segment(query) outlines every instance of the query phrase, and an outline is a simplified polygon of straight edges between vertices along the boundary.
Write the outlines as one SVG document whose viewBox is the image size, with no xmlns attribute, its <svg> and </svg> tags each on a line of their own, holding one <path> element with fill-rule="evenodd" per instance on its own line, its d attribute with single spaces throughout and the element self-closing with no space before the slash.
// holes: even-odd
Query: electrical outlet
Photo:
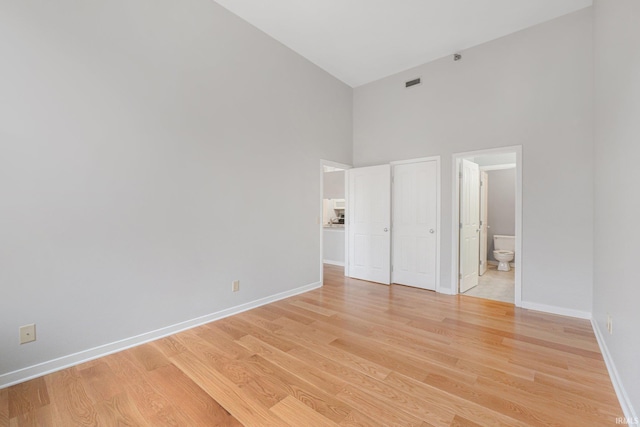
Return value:
<svg viewBox="0 0 640 427">
<path fill-rule="evenodd" d="M 234 292 L 238 292 L 239 290 L 239 280 L 234 280 L 232 283 L 232 291 Z"/>
<path fill-rule="evenodd" d="M 35 324 L 30 324 L 20 327 L 19 330 L 20 340 L 20 344 L 23 344 L 35 341 L 36 340 L 35 329 Z"/>
<path fill-rule="evenodd" d="M 607 314 L 607 329 L 610 334 L 612 334 L 613 333 L 612 318 L 610 314 Z"/>
</svg>

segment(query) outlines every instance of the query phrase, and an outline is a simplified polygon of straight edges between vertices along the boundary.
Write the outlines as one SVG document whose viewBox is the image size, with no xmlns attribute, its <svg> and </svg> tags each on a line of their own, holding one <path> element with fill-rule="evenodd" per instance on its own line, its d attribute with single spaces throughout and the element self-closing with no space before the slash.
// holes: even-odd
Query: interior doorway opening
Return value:
<svg viewBox="0 0 640 427">
<path fill-rule="evenodd" d="M 521 262 L 522 258 L 522 175 L 521 171 L 522 155 L 521 147 L 517 146 L 454 154 L 453 159 L 453 197 L 452 223 L 458 226 L 453 226 L 452 241 L 453 279 L 452 288 L 454 292 L 512 303 L 520 307 L 522 298 Z"/>
<path fill-rule="evenodd" d="M 345 232 L 346 206 L 347 208 L 346 176 L 345 171 L 352 166 L 325 160 L 321 160 L 320 169 L 320 210 L 317 222 L 320 228 L 320 280 L 323 281 L 325 264 L 344 267 L 345 263 L 345 249 L 346 245 Z"/>
</svg>

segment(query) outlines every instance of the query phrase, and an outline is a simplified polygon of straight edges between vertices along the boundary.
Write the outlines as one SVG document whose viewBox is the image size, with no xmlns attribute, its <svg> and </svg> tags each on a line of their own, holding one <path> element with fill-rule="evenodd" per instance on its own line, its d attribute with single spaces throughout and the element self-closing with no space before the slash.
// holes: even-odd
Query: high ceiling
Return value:
<svg viewBox="0 0 640 427">
<path fill-rule="evenodd" d="M 431 61 L 583 8 L 591 5 L 593 0 L 214 0 L 221 5 L 271 36 L 352 87 L 356 87 L 423 63 Z"/>
</svg>

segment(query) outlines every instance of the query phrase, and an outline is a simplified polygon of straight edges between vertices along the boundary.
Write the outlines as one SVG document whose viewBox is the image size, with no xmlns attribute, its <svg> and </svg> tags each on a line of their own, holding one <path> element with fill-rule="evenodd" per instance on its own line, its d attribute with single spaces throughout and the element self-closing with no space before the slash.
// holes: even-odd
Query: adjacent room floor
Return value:
<svg viewBox="0 0 640 427">
<path fill-rule="evenodd" d="M 510 272 L 498 271 L 496 265 L 489 264 L 485 274 L 479 277 L 479 284 L 463 294 L 465 295 L 511 303 L 514 303 L 515 295 L 515 268 L 511 268 Z"/>
</svg>

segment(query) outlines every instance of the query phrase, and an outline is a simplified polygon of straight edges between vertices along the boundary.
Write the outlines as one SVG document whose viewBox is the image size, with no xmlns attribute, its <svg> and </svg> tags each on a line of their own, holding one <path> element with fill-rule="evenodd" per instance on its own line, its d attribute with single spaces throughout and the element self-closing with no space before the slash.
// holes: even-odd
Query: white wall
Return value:
<svg viewBox="0 0 640 427">
<path fill-rule="evenodd" d="M 209 0 L 120 0 L 93 2 L 76 0 L 0 2 L 0 334 L 0 385 L 2 374 L 318 282 L 319 238 L 317 219 L 320 198 L 318 166 L 320 158 L 351 164 L 352 89 Z M 36 322 L 37 342 L 18 346 L 18 326 Z M 231 293 L 231 280 L 240 279 L 240 293 Z M 282 226 L 281 212 L 287 212 L 286 228 Z"/>
<path fill-rule="evenodd" d="M 323 198 L 328 199 L 345 199 L 345 170 L 339 171 L 323 172 L 324 179 L 323 190 Z"/>
<path fill-rule="evenodd" d="M 487 171 L 488 177 L 488 217 L 487 222 L 490 228 L 488 230 L 488 248 L 487 253 L 488 259 L 496 261 L 493 255 L 494 246 L 493 239 L 494 234 L 515 236 L 516 180 L 516 171 L 513 167 L 512 169 L 492 170 Z"/>
<path fill-rule="evenodd" d="M 579 311 L 588 315 L 592 302 L 593 211 L 593 143 L 592 139 L 593 93 L 592 9 L 588 8 L 465 51 L 460 62 L 447 57 L 354 89 L 354 165 L 359 166 L 374 165 L 396 160 L 442 155 L 442 209 L 441 282 L 445 288 L 451 284 L 451 160 L 451 154 L 489 148 L 519 145 L 523 146 L 523 231 L 522 300 L 527 302 Z M 404 81 L 422 76 L 422 85 L 405 90 Z"/>
<path fill-rule="evenodd" d="M 323 230 L 323 262 L 335 265 L 344 265 L 345 259 L 345 228 L 331 228 L 325 227 Z"/>
<path fill-rule="evenodd" d="M 617 370 L 618 378 L 626 391 L 624 399 L 629 414 L 640 409 L 640 283 L 636 269 L 640 256 L 640 229 L 636 226 L 640 212 L 638 189 L 640 181 L 640 118 L 640 25 L 640 2 L 634 0 L 596 1 L 594 5 L 595 17 L 595 101 L 596 111 L 595 146 L 596 150 L 594 292 L 593 317 Z M 613 322 L 613 334 L 609 334 L 606 327 L 607 313 L 611 314 Z"/>
</svg>

